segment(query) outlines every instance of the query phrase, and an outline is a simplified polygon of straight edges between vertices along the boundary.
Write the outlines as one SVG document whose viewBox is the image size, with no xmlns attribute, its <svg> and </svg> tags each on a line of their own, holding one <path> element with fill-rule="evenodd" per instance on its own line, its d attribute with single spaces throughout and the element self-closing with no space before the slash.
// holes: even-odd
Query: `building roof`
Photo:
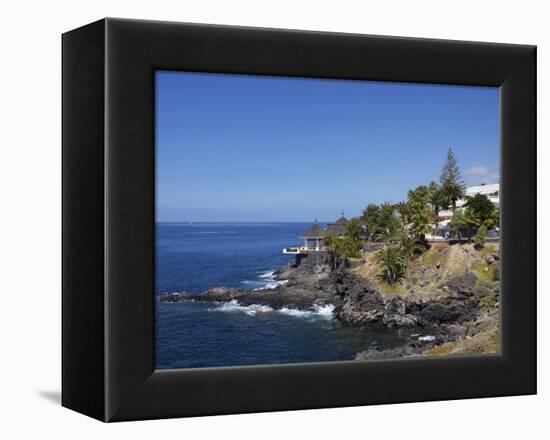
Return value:
<svg viewBox="0 0 550 440">
<path fill-rule="evenodd" d="M 350 221 L 342 215 L 340 218 L 338 218 L 334 224 L 335 225 L 343 225 L 345 226 Z"/>
<path fill-rule="evenodd" d="M 317 223 L 314 223 L 307 229 L 302 233 L 302 238 L 324 238 L 326 234 L 324 229 Z"/>
<path fill-rule="evenodd" d="M 471 196 L 478 194 L 488 195 L 497 192 L 499 192 L 499 183 L 495 183 L 493 184 L 484 184 L 470 187 L 466 188 L 466 195 Z"/>
<path fill-rule="evenodd" d="M 327 228 L 327 234 L 340 235 L 341 235 L 345 234 L 349 220 L 342 215 L 341 217 L 337 219 L 334 223 L 328 225 Z"/>
</svg>

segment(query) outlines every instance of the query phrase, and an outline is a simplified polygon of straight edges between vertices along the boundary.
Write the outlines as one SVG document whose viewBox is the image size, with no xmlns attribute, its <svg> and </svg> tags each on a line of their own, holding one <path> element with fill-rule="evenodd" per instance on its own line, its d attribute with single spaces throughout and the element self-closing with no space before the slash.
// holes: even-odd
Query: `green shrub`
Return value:
<svg viewBox="0 0 550 440">
<path fill-rule="evenodd" d="M 385 246 L 377 255 L 377 261 L 381 266 L 381 272 L 376 276 L 379 280 L 389 285 L 401 284 L 406 274 L 406 259 L 401 249 L 396 246 Z"/>
<path fill-rule="evenodd" d="M 449 229 L 452 235 L 454 236 L 458 236 L 461 231 L 466 225 L 466 224 L 463 218 L 463 214 L 460 210 L 456 210 L 453 214 L 450 222 L 449 223 Z"/>
<path fill-rule="evenodd" d="M 495 227 L 497 223 L 497 219 L 495 217 L 495 206 L 486 195 L 477 194 L 468 200 L 466 207 L 465 216 L 468 222 L 474 225 L 480 226 L 482 225 L 491 227 Z"/>
<path fill-rule="evenodd" d="M 363 245 L 361 241 L 348 236 L 336 237 L 338 236 L 329 236 L 325 238 L 325 244 L 329 250 L 340 256 L 351 258 L 358 258 L 361 254 L 361 250 Z"/>
<path fill-rule="evenodd" d="M 481 225 L 477 230 L 477 232 L 475 238 L 475 243 L 478 247 L 482 248 L 485 244 L 487 232 L 487 228 L 485 225 Z"/>
</svg>

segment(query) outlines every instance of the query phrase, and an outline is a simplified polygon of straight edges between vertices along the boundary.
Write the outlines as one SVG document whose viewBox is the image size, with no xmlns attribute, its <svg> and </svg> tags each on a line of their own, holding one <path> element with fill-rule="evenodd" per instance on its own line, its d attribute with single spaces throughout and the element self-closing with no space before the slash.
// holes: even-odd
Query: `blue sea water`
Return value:
<svg viewBox="0 0 550 440">
<path fill-rule="evenodd" d="M 182 303 L 156 303 L 156 368 L 182 368 L 352 360 L 357 353 L 375 344 L 381 348 L 390 348 L 401 344 L 406 336 L 392 331 L 375 331 L 343 326 L 332 315 L 330 305 L 315 311 L 273 310 L 261 306 L 241 307 L 235 302 L 221 304 L 186 302 Z M 156 294 L 180 292 L 201 292 L 212 287 L 245 287 L 253 289 L 269 288 L 277 284 L 271 275 L 273 271 L 293 260 L 293 256 L 281 254 L 283 247 L 299 243 L 299 235 L 310 225 L 302 223 L 157 223 L 156 244 Z"/>
</svg>

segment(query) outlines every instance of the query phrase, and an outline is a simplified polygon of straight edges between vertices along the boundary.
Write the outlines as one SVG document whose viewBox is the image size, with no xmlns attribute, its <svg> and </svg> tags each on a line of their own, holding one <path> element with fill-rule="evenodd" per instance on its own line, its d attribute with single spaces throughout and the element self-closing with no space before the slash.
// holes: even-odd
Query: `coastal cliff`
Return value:
<svg viewBox="0 0 550 440">
<path fill-rule="evenodd" d="M 334 316 L 345 325 L 377 328 L 406 329 L 412 334 L 407 344 L 391 350 L 379 350 L 376 346 L 357 354 L 356 359 L 370 359 L 449 354 L 490 353 L 498 351 L 499 262 L 498 244 L 489 244 L 478 250 L 471 244 L 459 244 L 437 243 L 411 263 L 410 276 L 399 286 L 386 286 L 373 275 L 378 271 L 374 250 L 365 252 L 360 259 L 335 258 L 330 252 L 320 252 L 311 257 L 302 259 L 299 264 L 281 268 L 273 274 L 279 285 L 271 289 L 253 290 L 249 289 L 217 287 L 198 294 L 164 294 L 159 297 L 160 302 L 173 302 L 194 301 L 224 303 L 233 301 L 244 307 L 255 305 L 276 309 L 316 310 L 322 307 L 329 307 Z"/>
</svg>

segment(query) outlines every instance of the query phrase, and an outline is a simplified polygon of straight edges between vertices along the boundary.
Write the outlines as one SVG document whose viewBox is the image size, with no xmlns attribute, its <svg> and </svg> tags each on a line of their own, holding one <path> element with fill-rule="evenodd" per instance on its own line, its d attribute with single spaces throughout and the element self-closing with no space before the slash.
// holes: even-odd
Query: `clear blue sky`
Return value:
<svg viewBox="0 0 550 440">
<path fill-rule="evenodd" d="M 343 208 L 347 217 L 358 215 L 368 203 L 397 202 L 405 199 L 409 189 L 438 179 L 448 148 L 453 147 L 467 184 L 498 182 L 499 150 L 499 88 L 395 83 L 159 71 L 156 75 L 156 149 L 157 221 L 314 221 L 333 221 Z"/>
</svg>

